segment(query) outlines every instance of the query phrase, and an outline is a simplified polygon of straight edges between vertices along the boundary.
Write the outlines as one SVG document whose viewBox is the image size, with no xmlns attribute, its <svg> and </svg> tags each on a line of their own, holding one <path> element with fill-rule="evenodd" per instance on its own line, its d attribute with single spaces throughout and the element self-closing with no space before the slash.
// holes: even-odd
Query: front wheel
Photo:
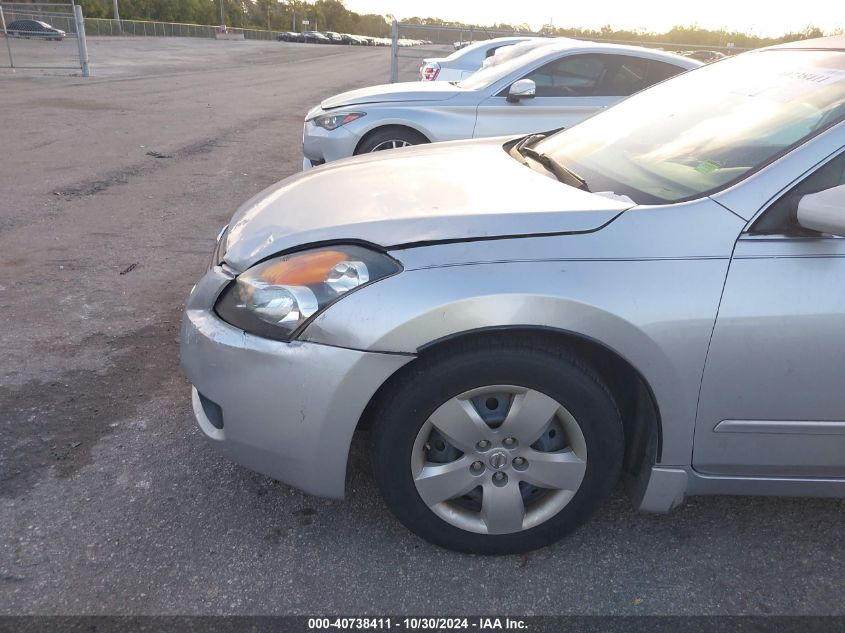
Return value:
<svg viewBox="0 0 845 633">
<path fill-rule="evenodd" d="M 355 155 L 391 149 L 396 149 L 430 142 L 423 135 L 407 128 L 390 127 L 378 130 L 369 135 L 356 150 Z"/>
<path fill-rule="evenodd" d="M 375 478 L 388 507 L 406 527 L 433 543 L 466 553 L 499 554 L 522 552 L 548 545 L 578 527 L 609 494 L 618 478 L 625 448 L 621 420 L 613 398 L 600 378 L 577 358 L 554 349 L 504 343 L 498 346 L 471 347 L 418 360 L 381 404 L 373 429 L 373 453 Z"/>
</svg>

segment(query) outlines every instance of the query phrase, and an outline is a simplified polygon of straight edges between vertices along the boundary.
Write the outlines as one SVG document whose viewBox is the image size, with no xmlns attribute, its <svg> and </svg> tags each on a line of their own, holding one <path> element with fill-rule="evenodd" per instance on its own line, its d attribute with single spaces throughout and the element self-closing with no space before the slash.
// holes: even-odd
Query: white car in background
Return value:
<svg viewBox="0 0 845 633">
<path fill-rule="evenodd" d="M 553 40 L 548 44 L 477 72 L 461 82 L 412 82 L 381 85 L 347 92 L 325 100 L 306 115 L 303 134 L 303 170 L 354 155 L 430 142 L 547 132 L 568 127 L 638 91 L 684 71 L 701 66 L 701 62 L 668 52 L 632 46 L 570 40 Z"/>
<path fill-rule="evenodd" d="M 561 38 L 534 38 L 508 46 L 501 47 L 495 50 L 492 55 L 487 56 L 482 63 L 482 69 L 497 65 L 513 59 L 542 46 L 547 46 L 551 44 L 563 44 L 576 45 L 579 41 L 572 38 L 559 37 Z"/>
<path fill-rule="evenodd" d="M 463 47 L 444 58 L 425 58 L 420 69 L 420 80 L 425 81 L 459 81 L 469 76 L 480 69 L 484 61 L 503 47 L 531 40 L 540 40 L 544 38 L 534 38 L 526 36 L 515 36 L 498 38 L 476 42 Z"/>
</svg>

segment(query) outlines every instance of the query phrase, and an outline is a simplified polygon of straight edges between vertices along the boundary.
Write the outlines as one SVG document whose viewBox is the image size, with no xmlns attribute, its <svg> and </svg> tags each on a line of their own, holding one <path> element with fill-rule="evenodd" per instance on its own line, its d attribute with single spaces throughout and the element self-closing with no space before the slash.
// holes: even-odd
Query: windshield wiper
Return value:
<svg viewBox="0 0 845 633">
<path fill-rule="evenodd" d="M 536 134 L 530 134 L 524 137 L 517 142 L 513 147 L 511 151 L 515 151 L 522 155 L 522 149 L 536 142 L 538 142 L 547 136 L 544 134 L 534 133 Z"/>
<path fill-rule="evenodd" d="M 557 177 L 558 180 L 582 190 L 589 192 L 590 190 L 585 179 L 567 167 L 557 161 L 550 156 L 526 146 L 534 137 L 529 136 L 518 144 L 514 149 L 522 155 L 537 161 Z"/>
</svg>

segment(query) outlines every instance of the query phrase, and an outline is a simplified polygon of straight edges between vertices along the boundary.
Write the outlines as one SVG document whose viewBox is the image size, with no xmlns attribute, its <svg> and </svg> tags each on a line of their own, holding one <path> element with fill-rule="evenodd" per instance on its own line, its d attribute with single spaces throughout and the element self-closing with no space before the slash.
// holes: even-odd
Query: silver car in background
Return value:
<svg viewBox="0 0 845 633">
<path fill-rule="evenodd" d="M 751 51 L 676 77 L 556 135 L 434 144 L 349 160 L 287 178 L 244 203 L 219 241 L 212 263 L 189 297 L 182 330 L 182 364 L 191 382 L 195 418 L 211 445 L 242 464 L 314 494 L 342 498 L 352 433 L 369 428 L 374 478 L 389 508 L 411 531 L 448 548 L 477 553 L 519 552 L 543 546 L 574 530 L 624 479 L 636 509 L 667 512 L 691 494 L 799 495 L 845 497 L 845 355 L 841 350 L 845 318 L 845 36 Z"/>
<path fill-rule="evenodd" d="M 701 66 L 701 62 L 670 53 L 639 47 L 577 41 L 561 38 L 517 57 L 485 69 L 456 84 L 439 82 L 413 82 L 383 85 L 351 91 L 327 99 L 307 114 L 303 132 L 303 169 L 354 155 L 430 142 L 549 131 L 572 126 L 599 110 L 614 104 L 627 96 L 676 74 Z"/>
</svg>

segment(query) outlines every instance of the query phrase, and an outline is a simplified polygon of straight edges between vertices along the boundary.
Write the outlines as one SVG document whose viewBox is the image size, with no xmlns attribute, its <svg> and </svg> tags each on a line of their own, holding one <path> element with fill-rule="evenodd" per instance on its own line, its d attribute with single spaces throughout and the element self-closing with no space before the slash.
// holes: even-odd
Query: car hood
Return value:
<svg viewBox="0 0 845 633">
<path fill-rule="evenodd" d="M 373 103 L 389 102 L 428 101 L 443 101 L 454 97 L 463 91 L 446 82 L 424 82 L 416 81 L 373 86 L 339 94 L 323 101 L 320 106 L 325 110 L 344 106 Z"/>
<path fill-rule="evenodd" d="M 274 254 L 308 244 L 329 241 L 364 241 L 387 248 L 410 244 L 594 231 L 606 224 L 635 203 L 578 190 L 523 165 L 509 156 L 502 146 L 506 138 L 433 144 L 382 152 L 339 161 L 295 175 L 264 190 L 239 208 L 232 220 L 226 238 L 225 262 L 239 272 Z"/>
</svg>

